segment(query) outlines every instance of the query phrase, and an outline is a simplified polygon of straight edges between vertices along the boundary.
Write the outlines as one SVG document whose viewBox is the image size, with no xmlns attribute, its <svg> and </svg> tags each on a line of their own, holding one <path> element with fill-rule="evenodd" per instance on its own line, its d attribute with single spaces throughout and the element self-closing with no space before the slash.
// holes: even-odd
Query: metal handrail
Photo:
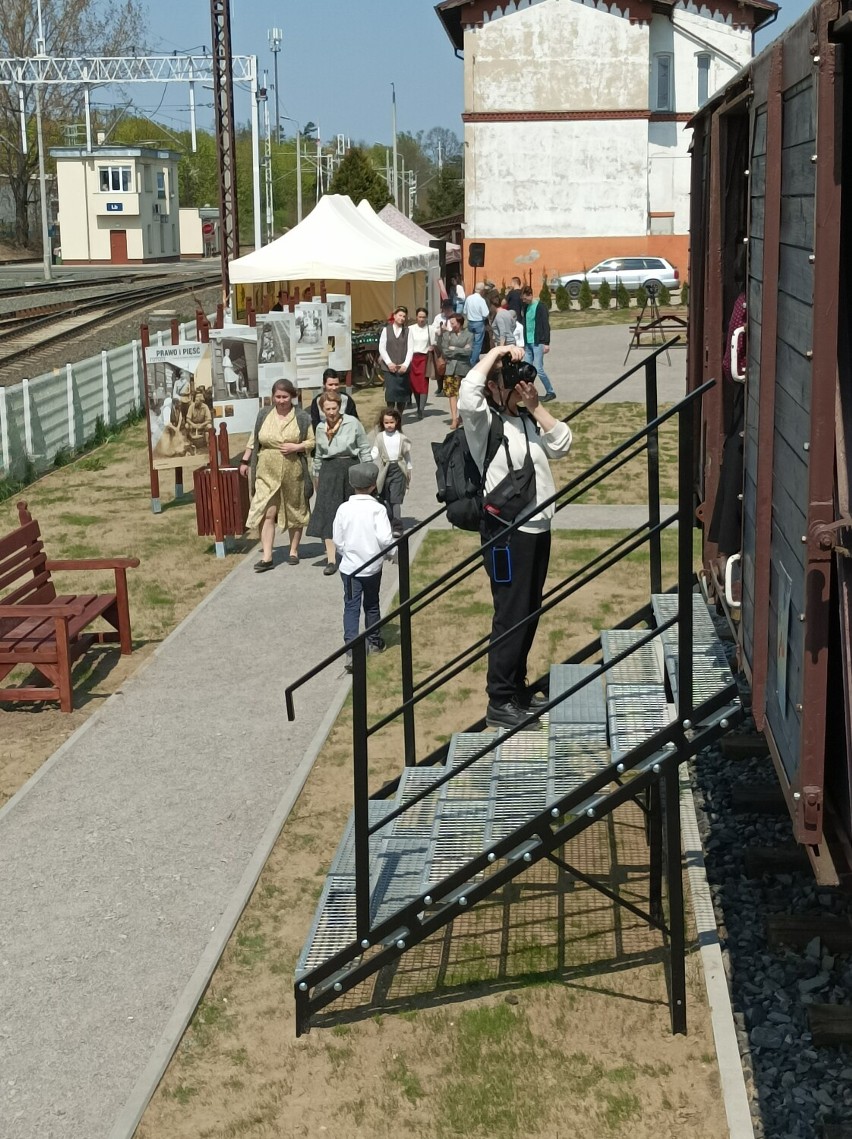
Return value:
<svg viewBox="0 0 852 1139">
<path fill-rule="evenodd" d="M 641 634 L 637 641 L 563 692 L 550 695 L 540 708 L 510 730 L 498 734 L 375 824 L 369 819 L 369 736 L 402 714 L 406 738 L 406 764 L 414 754 L 414 705 L 442 686 L 486 652 L 480 639 L 469 660 L 459 665 L 458 658 L 415 688 L 412 675 L 403 676 L 403 704 L 372 727 L 367 724 L 367 638 L 398 616 L 411 660 L 410 623 L 412 615 L 431 604 L 438 594 L 466 579 L 468 567 L 479 563 L 483 551 L 520 528 L 525 520 L 519 519 L 411 597 L 407 534 L 397 544 L 400 560 L 400 605 L 285 690 L 289 718 L 294 718 L 292 692 L 347 651 L 352 653 L 355 906 L 356 937 L 361 946 L 369 946 L 372 930 L 370 887 L 370 836 L 540 718 L 544 714 L 676 624 L 678 628 L 678 719 L 632 753 L 628 768 L 639 754 L 670 741 L 680 756 L 678 740 L 691 729 L 695 694 L 692 689 L 693 583 L 692 555 L 694 419 L 698 400 L 714 385 L 713 379 L 693 391 L 661 415 L 657 412 L 656 358 L 665 345 L 623 377 L 646 368 L 646 425 L 538 506 L 539 511 L 552 504 L 557 511 L 629 460 L 621 458 L 644 439 L 637 453 L 648 452 L 649 521 L 621 539 L 551 589 L 536 612 L 502 635 L 508 636 L 519 627 L 546 614 L 586 583 L 646 543 L 650 543 L 652 592 L 661 575 L 660 544 L 662 530 L 678 521 L 678 615 Z M 677 514 L 663 523 L 660 518 L 658 428 L 673 416 L 678 415 L 680 440 Z M 566 797 L 573 803 L 606 776 L 603 771 Z M 700 705 L 699 713 L 716 704 L 717 697 Z M 463 873 L 459 871 L 446 880 L 450 884 Z M 611 764 L 606 777 L 611 779 L 615 764 Z M 471 865 L 482 863 L 484 855 L 473 860 Z M 676 800 L 667 805 L 675 811 Z"/>
<path fill-rule="evenodd" d="M 519 529 L 526 521 L 523 516 L 481 544 L 479 548 L 426 586 L 417 594 L 408 597 L 351 641 L 334 651 L 284 689 L 288 720 L 295 720 L 293 693 L 348 652 L 355 652 L 355 646 L 365 644 L 370 636 L 430 595 L 443 592 L 455 573 L 481 559 L 483 552 Z M 538 505 L 538 512 L 556 503 L 564 496 L 580 487 L 583 494 L 587 488 L 582 485 L 584 479 L 600 470 L 610 461 L 642 439 L 657 431 L 659 427 L 699 398 L 714 385 L 714 379 L 691 391 L 680 401 L 662 413 L 610 452 Z M 398 548 L 400 552 L 407 549 L 406 534 Z"/>
</svg>

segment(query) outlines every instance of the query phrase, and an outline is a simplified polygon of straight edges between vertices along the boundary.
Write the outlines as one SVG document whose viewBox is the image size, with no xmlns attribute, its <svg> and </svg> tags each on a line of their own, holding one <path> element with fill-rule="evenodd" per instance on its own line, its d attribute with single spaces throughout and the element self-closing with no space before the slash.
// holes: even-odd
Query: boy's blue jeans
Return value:
<svg viewBox="0 0 852 1139">
<path fill-rule="evenodd" d="M 381 571 L 368 576 L 358 577 L 354 575 L 340 574 L 344 591 L 344 612 L 343 619 L 344 641 L 347 645 L 359 635 L 360 614 L 363 605 L 366 629 L 380 620 L 380 605 L 379 600 L 382 575 Z M 372 643 L 377 644 L 382 638 L 378 629 L 368 640 Z"/>
</svg>

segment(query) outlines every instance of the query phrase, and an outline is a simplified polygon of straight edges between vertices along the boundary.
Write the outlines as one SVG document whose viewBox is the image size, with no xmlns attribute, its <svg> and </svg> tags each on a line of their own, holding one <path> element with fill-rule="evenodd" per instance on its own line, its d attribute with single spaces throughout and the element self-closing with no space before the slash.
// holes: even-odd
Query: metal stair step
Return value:
<svg viewBox="0 0 852 1139">
<path fill-rule="evenodd" d="M 667 701 L 664 686 L 639 685 L 635 686 L 619 685 L 613 691 L 608 688 L 607 703 L 612 761 L 620 761 L 630 751 L 646 741 L 669 724 L 673 717 L 673 710 Z"/>
<path fill-rule="evenodd" d="M 552 708 L 550 712 L 550 721 L 552 725 L 565 723 L 582 724 L 606 724 L 606 711 L 603 680 L 598 677 Z M 549 677 L 549 690 L 551 699 L 555 699 L 557 695 L 568 691 L 577 684 L 585 680 L 596 671 L 595 667 L 573 664 L 561 664 L 551 666 Z"/>
<path fill-rule="evenodd" d="M 601 633 L 604 662 L 608 663 L 620 654 L 632 649 L 629 655 L 609 669 L 606 674 L 607 689 L 614 685 L 650 685 L 663 683 L 663 656 L 659 639 L 652 640 L 637 648 L 633 648 L 642 638 L 648 636 L 648 630 L 612 630 Z"/>
<path fill-rule="evenodd" d="M 705 602 L 699 595 L 693 595 L 693 639 L 695 643 L 712 643 L 718 641 L 715 625 Z M 677 594 L 658 594 L 652 596 L 652 608 L 656 621 L 661 624 L 678 615 L 679 609 L 679 602 Z M 677 625 L 663 632 L 664 643 L 674 642 L 676 649 L 677 639 Z"/>
</svg>

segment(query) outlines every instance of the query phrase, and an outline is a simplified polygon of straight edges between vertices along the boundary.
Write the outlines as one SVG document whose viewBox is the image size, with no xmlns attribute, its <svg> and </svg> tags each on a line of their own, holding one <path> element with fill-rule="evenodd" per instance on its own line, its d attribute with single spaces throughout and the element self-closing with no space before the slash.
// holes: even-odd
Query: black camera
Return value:
<svg viewBox="0 0 852 1139">
<path fill-rule="evenodd" d="M 532 383 L 536 380 L 538 374 L 536 368 L 531 364 L 525 361 L 516 361 L 504 356 L 502 364 L 502 386 L 506 389 L 513 389 L 519 382 Z"/>
</svg>

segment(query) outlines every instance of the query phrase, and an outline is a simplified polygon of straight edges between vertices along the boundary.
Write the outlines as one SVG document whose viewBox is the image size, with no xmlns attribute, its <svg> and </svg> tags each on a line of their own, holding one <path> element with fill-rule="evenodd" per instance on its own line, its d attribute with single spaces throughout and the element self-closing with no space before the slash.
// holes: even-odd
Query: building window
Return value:
<svg viewBox="0 0 852 1139">
<path fill-rule="evenodd" d="M 99 179 L 101 192 L 121 192 L 128 193 L 132 191 L 132 168 L 129 166 L 99 167 Z"/>
<path fill-rule="evenodd" d="M 157 198 L 162 201 L 166 198 L 165 175 L 165 171 L 157 171 Z"/>
<path fill-rule="evenodd" d="M 654 110 L 659 111 L 673 111 L 673 56 L 668 53 L 657 53 L 655 57 L 655 70 L 656 88 Z"/>
<path fill-rule="evenodd" d="M 711 55 L 708 53 L 700 53 L 696 56 L 697 66 L 697 103 L 698 107 L 702 107 L 707 101 L 709 97 L 709 84 Z"/>
</svg>

